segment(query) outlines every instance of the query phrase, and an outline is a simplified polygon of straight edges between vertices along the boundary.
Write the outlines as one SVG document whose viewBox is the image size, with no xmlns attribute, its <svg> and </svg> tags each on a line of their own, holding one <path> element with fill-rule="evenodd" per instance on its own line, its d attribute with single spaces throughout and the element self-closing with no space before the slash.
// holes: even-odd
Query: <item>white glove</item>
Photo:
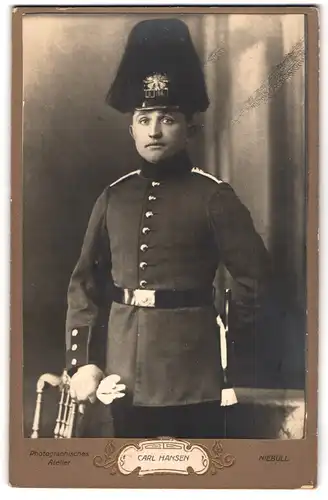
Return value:
<svg viewBox="0 0 328 500">
<path fill-rule="evenodd" d="M 96 391 L 100 381 L 104 376 L 103 372 L 95 365 L 86 365 L 79 368 L 76 373 L 72 377 L 70 383 L 70 394 L 73 399 L 79 401 L 85 401 L 89 400 L 93 404 L 96 400 Z"/>
<path fill-rule="evenodd" d="M 114 399 L 118 398 L 122 398 L 125 394 L 123 391 L 127 388 L 124 384 L 118 384 L 121 378 L 119 375 L 113 374 L 103 379 L 100 383 L 97 390 L 96 394 L 99 400 L 103 403 L 107 405 L 112 403 Z"/>
</svg>

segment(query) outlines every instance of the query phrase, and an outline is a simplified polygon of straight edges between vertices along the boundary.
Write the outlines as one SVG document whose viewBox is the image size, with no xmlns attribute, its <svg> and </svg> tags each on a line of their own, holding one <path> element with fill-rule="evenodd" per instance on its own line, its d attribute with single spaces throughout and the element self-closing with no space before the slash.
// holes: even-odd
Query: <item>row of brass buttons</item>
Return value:
<svg viewBox="0 0 328 500">
<path fill-rule="evenodd" d="M 74 337 L 78 335 L 78 331 L 77 329 L 73 329 L 72 332 L 72 337 Z M 73 358 L 71 361 L 71 363 L 74 367 L 77 363 L 77 359 Z M 73 351 L 77 350 L 77 344 L 73 344 L 71 347 L 72 352 Z"/>
<path fill-rule="evenodd" d="M 153 218 L 154 214 L 152 210 L 147 210 L 144 216 L 148 219 Z M 148 267 L 148 263 L 144 260 L 144 261 L 140 262 L 139 266 L 142 271 L 143 271 Z M 142 243 L 140 247 L 141 252 L 145 253 L 149 248 L 149 247 L 146 243 Z M 149 234 L 152 230 L 147 226 L 146 226 L 142 228 L 142 234 L 145 235 Z M 147 281 L 145 280 L 140 280 L 139 284 L 141 288 L 145 288 L 147 285 Z M 153 194 L 149 194 L 148 199 L 151 202 L 156 201 L 157 197 Z M 160 182 L 154 181 L 152 183 L 152 187 L 155 187 L 160 186 Z"/>
</svg>

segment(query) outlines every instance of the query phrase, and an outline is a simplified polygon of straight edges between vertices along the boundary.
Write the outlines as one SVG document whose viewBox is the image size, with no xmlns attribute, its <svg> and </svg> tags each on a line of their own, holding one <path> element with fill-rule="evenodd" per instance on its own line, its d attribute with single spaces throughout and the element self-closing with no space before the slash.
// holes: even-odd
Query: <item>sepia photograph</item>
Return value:
<svg viewBox="0 0 328 500">
<path fill-rule="evenodd" d="M 305 438 L 307 325 L 306 234 L 307 227 L 306 72 L 305 16 L 300 14 L 177 14 L 174 10 L 166 13 L 87 14 L 61 13 L 24 15 L 22 25 L 23 94 L 23 354 L 24 438 L 118 437 L 123 438 L 154 438 L 163 436 L 192 439 L 301 439 Z"/>
</svg>

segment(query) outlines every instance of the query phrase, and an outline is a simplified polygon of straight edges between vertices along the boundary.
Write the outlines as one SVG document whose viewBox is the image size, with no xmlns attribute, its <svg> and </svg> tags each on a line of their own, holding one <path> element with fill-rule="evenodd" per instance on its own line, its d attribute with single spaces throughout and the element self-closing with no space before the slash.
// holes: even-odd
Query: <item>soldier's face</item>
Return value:
<svg viewBox="0 0 328 500">
<path fill-rule="evenodd" d="M 138 152 L 143 158 L 152 163 L 156 163 L 173 155 L 185 148 L 191 133 L 191 125 L 187 120 L 184 114 L 180 112 L 164 110 L 136 111 L 133 116 L 130 132 L 135 142 L 136 148 Z"/>
</svg>

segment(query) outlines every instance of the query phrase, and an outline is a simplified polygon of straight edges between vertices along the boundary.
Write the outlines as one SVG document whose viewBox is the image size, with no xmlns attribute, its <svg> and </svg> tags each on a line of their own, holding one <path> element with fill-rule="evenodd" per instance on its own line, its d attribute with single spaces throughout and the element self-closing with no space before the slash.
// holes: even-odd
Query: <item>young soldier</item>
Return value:
<svg viewBox="0 0 328 500">
<path fill-rule="evenodd" d="M 105 375 L 118 375 L 115 397 L 124 388 L 125 395 L 114 400 L 111 406 L 116 437 L 150 437 L 164 435 L 201 438 L 222 436 L 221 390 L 223 386 L 219 335 L 214 304 L 213 283 L 218 266 L 222 261 L 236 282 L 239 291 L 233 298 L 233 331 L 252 331 L 268 272 L 267 252 L 253 225 L 250 214 L 229 185 L 194 167 L 185 149 L 194 132 L 193 114 L 206 111 L 209 104 L 202 69 L 186 25 L 177 19 L 161 19 L 141 22 L 131 32 L 124 55 L 108 95 L 108 103 L 120 112 L 133 114 L 130 130 L 140 157 L 140 163 L 133 166 L 132 172 L 112 183 L 99 197 L 93 209 L 79 259 L 72 275 L 68 292 L 67 335 L 67 367 L 72 376 L 72 394 L 79 400 L 95 400 L 96 389 Z M 89 358 L 88 349 L 91 339 L 97 335 L 97 318 L 104 301 L 107 284 L 111 283 L 106 368 L 104 372 Z"/>
</svg>

